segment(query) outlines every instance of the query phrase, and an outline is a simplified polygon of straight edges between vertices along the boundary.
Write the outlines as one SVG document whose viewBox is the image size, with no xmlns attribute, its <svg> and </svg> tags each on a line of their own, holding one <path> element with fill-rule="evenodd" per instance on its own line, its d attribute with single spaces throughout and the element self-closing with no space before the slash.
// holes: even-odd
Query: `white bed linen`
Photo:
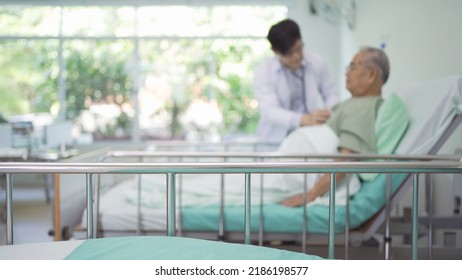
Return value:
<svg viewBox="0 0 462 280">
<path fill-rule="evenodd" d="M 128 189 L 133 187 L 133 180 L 128 181 L 125 181 L 115 186 L 105 193 L 103 197 L 100 201 L 99 210 L 99 228 L 101 229 L 113 231 L 135 230 L 138 224 L 137 220 L 138 214 L 138 208 L 136 204 L 126 202 L 126 194 Z M 142 229 L 158 231 L 166 231 L 166 212 L 165 208 L 153 208 L 141 207 L 141 219 Z M 84 211 L 81 221 L 81 225 L 84 229 L 87 227 L 86 220 L 86 211 Z M 176 221 L 178 226 L 179 218 L 179 210 L 176 213 Z"/>
<path fill-rule="evenodd" d="M 296 155 L 301 153 L 312 154 L 337 154 L 338 138 L 332 130 L 326 125 L 304 127 L 299 129 L 289 135 L 283 142 L 277 152 Z M 277 203 L 293 195 L 301 193 L 305 184 L 305 174 L 289 174 L 263 174 L 264 184 L 261 183 L 261 177 L 257 174 L 251 178 L 252 192 L 252 205 L 260 205 L 260 189 L 263 185 L 264 203 Z M 220 186 L 221 178 L 219 174 L 184 174 L 182 188 L 182 206 L 186 207 L 220 205 Z M 165 208 L 166 202 L 166 180 L 164 175 L 141 175 L 141 181 L 142 189 L 141 202 L 143 206 L 154 208 Z M 242 174 L 225 174 L 225 202 L 227 206 L 244 204 L 245 178 Z M 356 175 L 352 175 L 337 186 L 336 195 L 336 205 L 346 205 L 346 185 L 349 184 L 351 196 L 360 189 L 360 183 Z M 138 180 L 127 190 L 127 203 L 138 204 Z M 318 180 L 320 174 L 306 174 L 308 189 L 312 187 Z M 318 198 L 311 203 L 328 205 L 329 199 L 327 195 Z"/>
<path fill-rule="evenodd" d="M 455 115 L 462 113 L 462 76 L 451 76 L 449 77 L 405 87 L 397 92 L 406 106 L 411 119 L 409 128 L 396 150 L 396 154 L 426 154 L 441 136 L 444 131 L 449 125 Z"/>
</svg>

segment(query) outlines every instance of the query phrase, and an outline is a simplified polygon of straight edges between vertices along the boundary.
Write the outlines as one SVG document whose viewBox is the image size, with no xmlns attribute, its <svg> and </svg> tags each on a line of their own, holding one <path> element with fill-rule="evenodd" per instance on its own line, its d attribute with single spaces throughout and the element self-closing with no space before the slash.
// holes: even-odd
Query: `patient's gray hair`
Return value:
<svg viewBox="0 0 462 280">
<path fill-rule="evenodd" d="M 366 53 L 366 58 L 367 62 L 372 64 L 372 65 L 376 67 L 379 72 L 379 74 L 384 85 L 387 81 L 389 76 L 390 70 L 389 60 L 385 52 L 381 49 L 376 48 L 372 47 L 363 47 L 360 51 Z"/>
</svg>

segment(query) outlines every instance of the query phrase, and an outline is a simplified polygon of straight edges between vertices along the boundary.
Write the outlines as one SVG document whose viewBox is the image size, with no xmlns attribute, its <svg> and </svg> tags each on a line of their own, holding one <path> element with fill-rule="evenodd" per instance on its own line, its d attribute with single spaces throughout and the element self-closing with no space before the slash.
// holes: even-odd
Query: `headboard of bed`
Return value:
<svg viewBox="0 0 462 280">
<path fill-rule="evenodd" d="M 462 113 L 462 76 L 452 76 L 444 78 L 408 86 L 396 91 L 406 105 L 410 116 L 410 125 L 406 134 L 399 144 L 396 154 L 426 154 L 430 152 L 434 153 L 437 151 L 431 151 L 435 144 L 456 116 Z"/>
</svg>

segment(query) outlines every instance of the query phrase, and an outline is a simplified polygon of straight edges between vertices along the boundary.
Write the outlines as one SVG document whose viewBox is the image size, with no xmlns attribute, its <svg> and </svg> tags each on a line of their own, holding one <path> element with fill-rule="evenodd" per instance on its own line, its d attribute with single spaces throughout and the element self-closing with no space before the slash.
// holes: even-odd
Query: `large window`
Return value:
<svg viewBox="0 0 462 280">
<path fill-rule="evenodd" d="M 265 38 L 270 25 L 286 16 L 287 10 L 285 6 L 215 6 L 209 7 L 191 6 L 91 7 L 51 7 L 5 6 L 0 8 L 0 100 L 0 111 L 5 116 L 35 113 L 48 113 L 56 119 L 73 120 L 79 134 L 91 135 L 95 139 L 152 139 L 224 137 L 228 135 L 253 133 L 258 119 L 257 105 L 251 89 L 252 70 L 261 59 L 269 54 L 269 47 Z"/>
</svg>

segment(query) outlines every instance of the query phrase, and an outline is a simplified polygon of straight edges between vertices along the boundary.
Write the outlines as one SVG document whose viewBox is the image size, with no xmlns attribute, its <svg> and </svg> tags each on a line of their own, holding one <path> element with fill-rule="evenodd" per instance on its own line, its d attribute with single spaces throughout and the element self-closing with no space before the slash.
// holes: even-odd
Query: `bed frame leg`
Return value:
<svg viewBox="0 0 462 280">
<path fill-rule="evenodd" d="M 336 177 L 336 173 L 331 173 L 330 176 L 330 183 L 329 204 L 329 222 L 328 239 L 329 237 L 328 246 L 328 258 L 330 259 L 334 259 L 335 234 L 335 199 Z"/>
</svg>

